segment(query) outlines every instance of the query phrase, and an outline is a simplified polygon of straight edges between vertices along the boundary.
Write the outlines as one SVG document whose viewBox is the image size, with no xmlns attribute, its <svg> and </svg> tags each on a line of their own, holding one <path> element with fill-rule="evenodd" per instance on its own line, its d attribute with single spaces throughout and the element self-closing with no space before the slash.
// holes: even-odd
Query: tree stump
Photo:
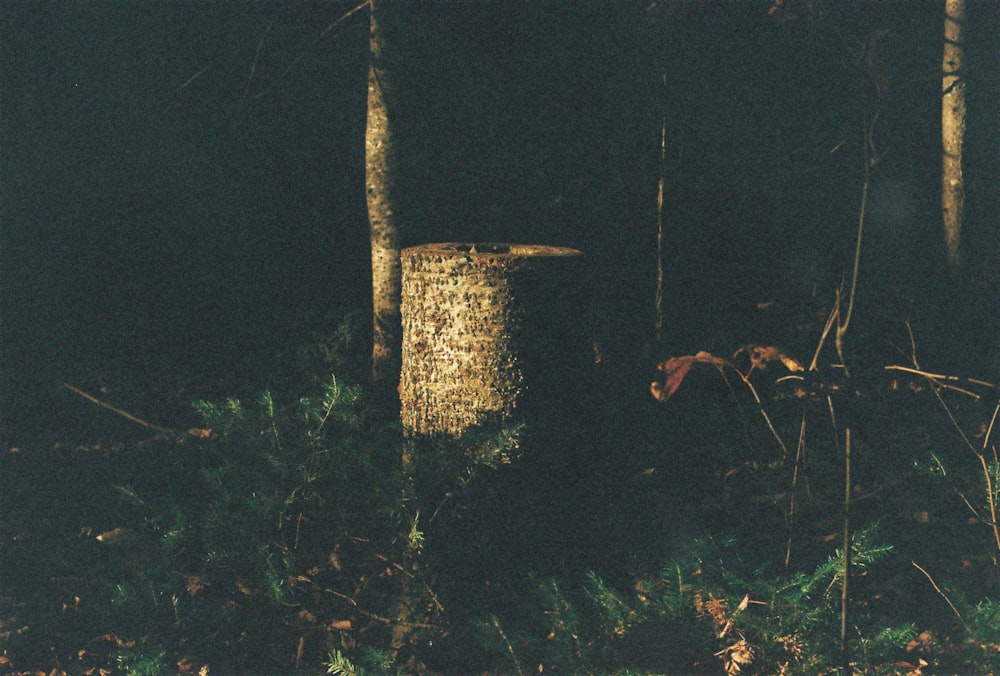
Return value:
<svg viewBox="0 0 1000 676">
<path fill-rule="evenodd" d="M 591 345 L 584 327 L 580 280 L 584 274 L 584 256 L 575 249 L 548 246 L 477 243 L 440 243 L 407 248 L 402 253 L 402 368 L 400 384 L 401 416 L 405 432 L 411 436 L 458 436 L 470 428 L 524 421 L 532 423 L 533 411 L 557 409 L 564 392 L 590 357 Z"/>
</svg>

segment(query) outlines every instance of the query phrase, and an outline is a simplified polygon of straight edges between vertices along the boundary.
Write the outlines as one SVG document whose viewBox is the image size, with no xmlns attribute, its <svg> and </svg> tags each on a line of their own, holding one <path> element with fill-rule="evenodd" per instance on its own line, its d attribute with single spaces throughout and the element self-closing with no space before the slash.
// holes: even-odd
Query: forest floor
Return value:
<svg viewBox="0 0 1000 676">
<path fill-rule="evenodd" d="M 997 460 L 997 387 L 985 381 L 928 372 L 911 363 L 876 365 L 853 374 L 790 372 L 779 351 L 693 359 L 669 398 L 656 402 L 641 377 L 582 401 L 585 423 L 546 436 L 548 447 L 513 463 L 512 473 L 491 475 L 492 486 L 466 499 L 471 511 L 427 526 L 423 565 L 436 582 L 432 595 L 447 628 L 406 654 L 405 671 L 432 673 L 506 673 L 572 670 L 544 646 L 559 632 L 544 628 L 555 612 L 538 599 L 538 580 L 553 579 L 569 590 L 585 584 L 591 571 L 623 594 L 682 556 L 692 541 L 734 541 L 740 568 L 761 579 L 788 579 L 835 556 L 845 537 L 845 493 L 851 532 L 877 525 L 873 541 L 891 546 L 891 555 L 852 576 L 851 614 L 869 627 L 911 626 L 912 632 L 883 663 L 882 673 L 941 673 L 1000 666 L 1000 646 L 977 637 L 970 609 L 1000 598 L 996 512 L 1000 466 Z M 179 374 L 139 383 L 126 376 L 95 372 L 84 382 L 40 387 L 34 396 L 45 423 L 5 441 L 2 463 L 2 585 L 0 591 L 0 675 L 144 673 L 326 673 L 335 650 L 350 654 L 388 642 L 382 612 L 360 606 L 335 583 L 349 557 L 318 544 L 303 545 L 288 578 L 276 583 L 293 591 L 273 607 L 249 583 L 220 588 L 200 571 L 173 560 L 165 568 L 176 593 L 168 594 L 146 573 L 162 554 L 143 511 L 124 507 L 120 495 L 141 472 L 164 472 L 164 492 L 184 472 L 170 466 L 170 457 L 187 458 L 202 429 L 189 401 L 232 397 L 234 382 L 185 383 Z M 644 673 L 735 672 L 762 673 L 765 648 L 758 646 L 759 666 L 735 659 L 736 636 L 741 634 L 738 597 L 731 597 L 725 612 L 700 609 L 708 641 L 689 648 L 639 633 L 591 657 L 595 671 L 633 669 Z M 482 629 L 491 625 L 500 648 L 483 649 Z M 360 554 L 358 580 L 380 576 Z M 744 604 L 768 604 L 748 585 Z M 723 620 L 733 626 L 725 632 L 711 624 Z M 735 592 L 720 582 L 713 593 Z M 542 631 L 535 644 L 524 637 Z"/>
</svg>

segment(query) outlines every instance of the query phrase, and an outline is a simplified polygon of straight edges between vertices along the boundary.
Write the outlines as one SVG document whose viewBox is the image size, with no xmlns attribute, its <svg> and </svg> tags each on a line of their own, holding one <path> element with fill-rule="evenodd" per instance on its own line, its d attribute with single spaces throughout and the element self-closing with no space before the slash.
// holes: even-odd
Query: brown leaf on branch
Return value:
<svg viewBox="0 0 1000 676">
<path fill-rule="evenodd" d="M 781 362 L 789 372 L 799 372 L 805 370 L 800 363 L 777 348 L 773 346 L 769 346 L 750 344 L 739 348 L 734 355 L 734 358 L 745 353 L 749 359 L 751 367 L 749 371 L 758 370 L 764 370 L 769 362 Z"/>
<path fill-rule="evenodd" d="M 689 359 L 673 357 L 669 359 L 658 367 L 665 372 L 665 377 L 663 381 L 657 380 L 652 382 L 650 387 L 652 395 L 660 402 L 665 402 L 673 395 L 687 374 L 694 362 Z"/>
<path fill-rule="evenodd" d="M 728 362 L 705 351 L 701 351 L 696 354 L 677 357 L 671 357 L 657 366 L 658 370 L 664 373 L 663 379 L 652 382 L 650 388 L 652 394 L 659 402 L 665 402 L 674 394 L 689 371 L 692 365 L 699 363 L 711 364 L 721 371 Z"/>
</svg>

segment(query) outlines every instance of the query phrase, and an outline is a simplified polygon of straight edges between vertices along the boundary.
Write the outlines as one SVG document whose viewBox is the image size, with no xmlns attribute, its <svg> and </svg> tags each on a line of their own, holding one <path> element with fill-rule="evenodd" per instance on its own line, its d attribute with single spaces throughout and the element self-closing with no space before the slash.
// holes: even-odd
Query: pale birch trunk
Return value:
<svg viewBox="0 0 1000 676">
<path fill-rule="evenodd" d="M 964 183 L 962 169 L 962 161 L 966 114 L 963 43 L 962 29 L 965 18 L 965 0 L 945 0 L 944 43 L 942 73 L 942 212 L 945 240 L 949 265 L 955 270 L 962 264 L 961 240 L 964 205 Z"/>
<path fill-rule="evenodd" d="M 400 255 L 398 229 L 394 217 L 394 189 L 395 153 L 391 123 L 386 106 L 386 70 L 383 55 L 383 36 L 378 24 L 382 3 L 372 0 L 370 4 L 370 62 L 368 78 L 366 136 L 366 195 L 370 232 L 372 273 L 373 325 L 372 376 L 376 388 L 390 394 L 398 382 L 400 363 Z"/>
</svg>

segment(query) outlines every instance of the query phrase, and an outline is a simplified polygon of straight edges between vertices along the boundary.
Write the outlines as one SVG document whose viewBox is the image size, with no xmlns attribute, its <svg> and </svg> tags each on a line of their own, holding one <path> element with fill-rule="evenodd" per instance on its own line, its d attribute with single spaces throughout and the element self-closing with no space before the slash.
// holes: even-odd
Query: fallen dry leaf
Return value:
<svg viewBox="0 0 1000 676">
<path fill-rule="evenodd" d="M 119 527 L 99 534 L 94 538 L 103 544 L 113 546 L 127 546 L 133 543 L 139 537 L 135 530 L 127 528 Z"/>
<path fill-rule="evenodd" d="M 298 669 L 305 651 L 305 637 L 300 635 L 296 651 L 295 661 L 296 669 Z"/>
<path fill-rule="evenodd" d="M 206 587 L 206 583 L 198 575 L 184 575 L 185 581 L 185 587 L 189 596 L 195 596 Z"/>
<path fill-rule="evenodd" d="M 933 634 L 929 631 L 925 630 L 912 639 L 907 643 L 905 648 L 908 653 L 918 649 L 932 645 L 935 641 Z"/>
</svg>

